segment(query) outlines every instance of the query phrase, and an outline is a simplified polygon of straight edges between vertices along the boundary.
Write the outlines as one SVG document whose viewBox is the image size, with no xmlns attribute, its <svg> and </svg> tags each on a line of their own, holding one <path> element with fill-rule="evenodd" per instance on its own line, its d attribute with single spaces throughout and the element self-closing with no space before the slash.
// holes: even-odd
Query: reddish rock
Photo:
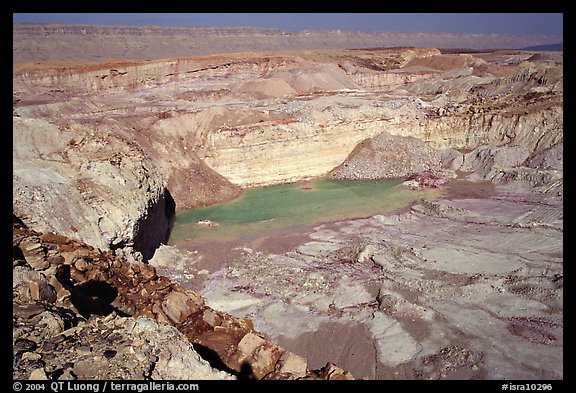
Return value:
<svg viewBox="0 0 576 393">
<path fill-rule="evenodd" d="M 426 170 L 421 172 L 410 175 L 406 180 L 405 184 L 406 183 L 411 186 L 413 184 L 419 188 L 436 188 L 448 182 L 449 180 L 448 178 L 432 170 Z"/>
<path fill-rule="evenodd" d="M 154 267 L 139 262 L 131 263 L 125 259 L 58 235 L 39 235 L 21 225 L 15 225 L 13 241 L 29 259 L 34 259 L 33 269 L 42 270 L 46 266 L 51 267 L 41 273 L 26 266 L 15 266 L 13 272 L 14 318 L 19 321 L 16 325 L 21 326 L 14 337 L 33 337 L 41 343 L 43 362 L 34 375 L 45 374 L 54 377 L 53 363 L 60 357 L 56 352 L 60 340 L 45 341 L 60 333 L 71 325 L 75 326 L 84 317 L 94 321 L 104 315 L 107 321 L 114 311 L 134 317 L 146 317 L 154 319 L 160 323 L 175 326 L 197 349 L 199 354 L 221 369 L 232 370 L 241 378 L 270 379 L 322 378 L 320 371 L 313 373 L 306 370 L 306 360 L 288 352 L 256 333 L 252 321 L 247 318 L 237 318 L 206 306 L 202 297 L 165 277 L 157 275 Z M 89 360 L 85 356 L 83 361 L 61 370 L 61 379 L 80 374 L 87 377 L 100 373 L 110 373 L 109 367 L 99 357 Z M 39 355 L 31 354 L 24 360 L 17 360 L 17 377 L 29 377 L 35 364 L 29 361 Z M 136 370 L 137 362 L 134 358 L 130 364 L 125 363 L 119 375 L 132 376 L 145 376 Z M 59 313 L 45 310 L 48 303 L 59 307 Z M 112 331 L 107 331 L 111 343 L 121 340 L 121 336 L 114 338 Z M 98 371 L 88 366 L 94 362 L 98 362 Z M 42 301 L 40 305 L 34 305 L 33 301 Z M 75 328 L 67 331 L 73 334 Z M 330 374 L 332 379 L 338 374 Z M 45 239 L 51 242 L 44 244 Z"/>
<path fill-rule="evenodd" d="M 274 371 L 277 362 L 285 351 L 285 349 L 273 344 L 261 337 L 253 333 L 247 333 L 238 344 L 239 360 L 241 364 L 249 364 L 252 373 L 256 379 L 261 379 L 268 374 Z"/>
</svg>

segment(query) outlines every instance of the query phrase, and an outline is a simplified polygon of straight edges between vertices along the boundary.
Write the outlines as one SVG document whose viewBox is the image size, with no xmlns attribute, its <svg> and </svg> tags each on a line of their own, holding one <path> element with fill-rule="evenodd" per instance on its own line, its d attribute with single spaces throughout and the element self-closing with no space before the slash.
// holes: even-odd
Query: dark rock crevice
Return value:
<svg viewBox="0 0 576 393">
<path fill-rule="evenodd" d="M 147 213 L 143 217 L 135 226 L 135 234 L 133 242 L 134 251 L 141 252 L 144 263 L 152 258 L 157 248 L 162 244 L 167 243 L 170 233 L 171 222 L 175 213 L 175 202 L 168 189 L 165 189 L 162 195 L 156 202 L 152 203 Z"/>
<path fill-rule="evenodd" d="M 13 246 L 21 250 L 23 262 L 13 260 L 13 345 L 15 379 L 145 379 L 298 379 L 352 379 L 350 374 L 330 364 L 319 370 L 308 369 L 306 360 L 271 342 L 255 331 L 251 320 L 234 316 L 207 307 L 202 297 L 165 277 L 158 276 L 153 266 L 137 262 L 131 262 L 109 250 L 104 251 L 57 234 L 43 234 L 29 229 L 15 218 L 13 228 Z M 210 361 L 220 368 L 234 373 L 221 372 L 209 366 Z M 197 352 L 191 348 L 204 348 Z"/>
</svg>

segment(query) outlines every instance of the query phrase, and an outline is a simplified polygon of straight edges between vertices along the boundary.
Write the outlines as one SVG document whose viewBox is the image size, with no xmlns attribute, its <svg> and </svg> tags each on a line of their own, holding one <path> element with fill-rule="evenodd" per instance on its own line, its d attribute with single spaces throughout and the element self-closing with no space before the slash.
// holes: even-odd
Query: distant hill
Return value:
<svg viewBox="0 0 576 393">
<path fill-rule="evenodd" d="M 563 51 L 563 42 L 560 43 L 552 44 L 539 45 L 522 48 L 523 50 L 534 51 Z"/>
<path fill-rule="evenodd" d="M 275 29 L 225 27 L 123 26 L 45 24 L 13 24 L 13 63 L 34 61 L 71 60 L 105 61 L 109 59 L 131 59 L 136 60 L 253 51 L 309 50 L 330 49 L 357 49 L 406 46 L 412 47 L 488 49 L 501 48 L 517 49 L 527 47 L 551 45 L 562 40 L 562 36 L 531 35 L 413 32 L 409 33 L 332 30 L 303 30 L 295 32 L 285 32 Z"/>
</svg>

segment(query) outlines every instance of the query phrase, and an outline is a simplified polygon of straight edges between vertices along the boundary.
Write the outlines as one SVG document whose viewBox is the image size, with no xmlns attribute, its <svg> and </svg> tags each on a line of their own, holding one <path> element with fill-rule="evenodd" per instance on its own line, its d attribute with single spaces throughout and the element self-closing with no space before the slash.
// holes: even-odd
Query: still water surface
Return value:
<svg viewBox="0 0 576 393">
<path fill-rule="evenodd" d="M 338 181 L 322 179 L 317 179 L 312 181 L 278 185 L 246 190 L 241 197 L 228 202 L 190 210 L 180 211 L 176 213 L 169 244 L 173 244 L 190 239 L 212 238 L 225 240 L 252 237 L 262 235 L 272 231 L 295 230 L 307 225 L 331 221 L 370 216 L 407 206 L 414 200 L 433 197 L 436 192 L 430 189 L 417 191 L 397 186 L 403 180 L 357 181 Z"/>
</svg>

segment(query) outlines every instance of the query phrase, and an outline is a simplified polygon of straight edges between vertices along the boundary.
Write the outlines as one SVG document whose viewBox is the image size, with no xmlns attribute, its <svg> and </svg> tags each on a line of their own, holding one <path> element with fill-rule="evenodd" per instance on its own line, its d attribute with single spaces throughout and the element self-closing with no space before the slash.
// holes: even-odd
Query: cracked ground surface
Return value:
<svg viewBox="0 0 576 393">
<path fill-rule="evenodd" d="M 272 252 L 248 245 L 231 247 L 228 262 L 203 270 L 202 293 L 210 307 L 251 318 L 258 329 L 292 351 L 306 357 L 312 367 L 331 358 L 358 378 L 377 379 L 563 379 L 563 213 L 561 192 L 525 192 L 508 187 L 498 187 L 492 196 L 423 201 L 402 212 L 320 225 L 293 239 L 286 251 Z M 202 259 L 202 251 L 197 251 L 185 266 L 192 272 Z"/>
</svg>

